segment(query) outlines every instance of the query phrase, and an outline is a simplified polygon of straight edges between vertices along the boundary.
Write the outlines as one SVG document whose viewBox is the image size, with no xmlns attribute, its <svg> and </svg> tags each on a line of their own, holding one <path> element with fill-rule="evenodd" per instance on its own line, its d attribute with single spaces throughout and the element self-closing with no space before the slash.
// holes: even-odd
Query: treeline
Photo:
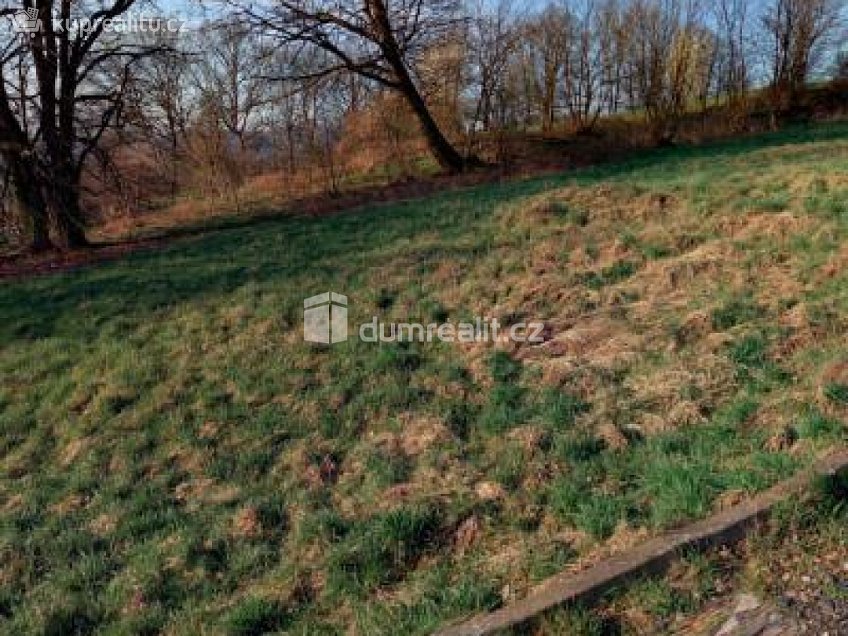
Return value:
<svg viewBox="0 0 848 636">
<path fill-rule="evenodd" d="M 275 171 L 292 189 L 297 179 L 319 179 L 332 191 L 347 172 L 386 164 L 414 171 L 413 159 L 426 151 L 443 171 L 459 172 L 496 160 L 484 142 L 505 131 L 591 132 L 603 118 L 623 112 L 642 119 L 655 144 L 674 143 L 682 120 L 720 105 L 725 116 L 743 128 L 757 94 L 775 124 L 798 110 L 805 87 L 812 79 L 847 75 L 848 65 L 839 48 L 845 37 L 840 0 L 558 0 L 532 11 L 508 0 L 281 0 L 257 5 L 230 0 L 210 5 L 209 18 L 178 33 L 110 33 L 100 26 L 80 34 L 53 28 L 51 16 L 113 18 L 150 8 L 139 0 L 44 0 L 36 5 L 43 29 L 25 37 L 9 29 L 0 36 L 0 161 L 4 234 L 36 250 L 87 245 L 87 228 L 98 215 L 165 206 L 182 197 L 227 197 L 254 176 Z M 28 0 L 0 9 L 9 26 Z"/>
<path fill-rule="evenodd" d="M 510 2 L 501 2 L 492 13 L 481 7 L 473 20 L 472 39 L 477 65 L 480 84 L 483 126 L 539 122 L 543 130 L 552 128 L 560 116 L 575 130 L 590 130 L 602 115 L 640 110 L 660 141 L 670 141 L 682 116 L 717 103 L 729 104 L 743 110 L 753 87 L 769 87 L 772 108 L 777 115 L 791 113 L 813 72 L 836 72 L 842 38 L 841 2 L 825 0 L 777 0 L 754 2 L 747 0 L 715 0 L 708 2 L 677 0 L 590 0 L 550 4 L 538 15 L 515 20 Z"/>
</svg>

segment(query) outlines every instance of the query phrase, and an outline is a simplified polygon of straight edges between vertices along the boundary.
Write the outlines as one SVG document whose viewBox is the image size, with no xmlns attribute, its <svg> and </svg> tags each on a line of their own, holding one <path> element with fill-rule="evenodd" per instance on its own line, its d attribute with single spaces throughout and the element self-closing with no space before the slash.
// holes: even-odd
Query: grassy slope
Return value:
<svg viewBox="0 0 848 636">
<path fill-rule="evenodd" d="M 632 543 L 651 531 L 707 512 L 789 474 L 822 448 L 841 442 L 848 378 L 839 364 L 848 306 L 844 242 L 848 228 L 848 126 L 836 124 L 718 146 L 651 153 L 631 162 L 565 177 L 487 187 L 322 219 L 284 219 L 211 234 L 152 253 L 66 275 L 2 284 L 0 312 L 0 631 L 58 633 L 96 628 L 108 633 L 338 633 L 353 623 L 361 633 L 426 632 L 447 619 L 501 603 L 559 568 Z M 496 352 L 489 346 L 343 344 L 324 351 L 301 343 L 301 300 L 330 289 L 350 295 L 352 321 L 457 321 L 474 314 L 547 320 L 554 338 L 543 347 Z"/>
</svg>

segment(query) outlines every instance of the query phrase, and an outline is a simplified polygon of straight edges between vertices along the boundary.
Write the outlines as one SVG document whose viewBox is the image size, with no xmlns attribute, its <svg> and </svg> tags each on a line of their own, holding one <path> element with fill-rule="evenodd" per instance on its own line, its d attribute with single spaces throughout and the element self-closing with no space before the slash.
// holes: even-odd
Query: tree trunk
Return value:
<svg viewBox="0 0 848 636">
<path fill-rule="evenodd" d="M 466 161 L 447 139 L 432 116 L 424 100 L 410 74 L 393 32 L 386 8 L 383 0 L 372 0 L 369 4 L 374 23 L 379 32 L 381 49 L 397 81 L 397 89 L 403 96 L 419 121 L 429 147 L 440 166 L 449 173 L 461 173 L 471 162 Z"/>
<path fill-rule="evenodd" d="M 433 118 L 420 93 L 408 73 L 404 64 L 401 60 L 398 65 L 392 63 L 393 69 L 401 84 L 401 92 L 416 116 L 420 124 L 430 149 L 440 166 L 449 173 L 460 173 L 467 167 L 466 162 L 460 154 L 446 138 Z"/>
<path fill-rule="evenodd" d="M 557 67 L 549 63 L 545 66 L 542 102 L 542 129 L 543 133 L 548 133 L 553 129 L 554 117 L 554 109 L 556 90 Z"/>
<path fill-rule="evenodd" d="M 26 217 L 30 220 L 32 233 L 30 245 L 30 249 L 35 252 L 41 252 L 49 250 L 54 247 L 49 235 L 49 224 L 47 208 L 43 195 L 38 186 L 38 181 L 31 165 L 24 159 L 18 155 L 8 158 L 16 200 L 21 207 Z"/>
<path fill-rule="evenodd" d="M 82 248 L 90 246 L 85 234 L 84 225 L 76 191 L 74 187 L 63 183 L 54 185 L 51 203 L 53 218 L 57 234 L 57 241 L 60 247 L 67 249 Z"/>
<path fill-rule="evenodd" d="M 287 134 L 288 165 L 290 175 L 294 175 L 296 169 L 295 160 L 294 124 L 289 123 L 286 128 Z"/>
<path fill-rule="evenodd" d="M 57 231 L 59 235 L 59 246 L 65 249 L 72 249 L 89 247 L 90 243 L 87 238 L 83 229 L 78 220 L 65 213 L 57 214 L 56 223 Z"/>
</svg>

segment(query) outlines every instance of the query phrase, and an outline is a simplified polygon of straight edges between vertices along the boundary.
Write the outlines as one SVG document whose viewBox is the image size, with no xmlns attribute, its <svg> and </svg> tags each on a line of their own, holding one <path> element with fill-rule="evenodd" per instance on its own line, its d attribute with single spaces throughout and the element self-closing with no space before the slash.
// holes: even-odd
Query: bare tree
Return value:
<svg viewBox="0 0 848 636">
<path fill-rule="evenodd" d="M 475 104 L 470 125 L 472 130 L 480 126 L 486 131 L 493 127 L 498 108 L 496 103 L 503 90 L 508 65 L 519 41 L 519 33 L 516 27 L 510 0 L 500 0 L 491 7 L 479 0 L 473 6 L 470 23 L 469 44 L 469 62 L 472 72 Z"/>
<path fill-rule="evenodd" d="M 163 51 L 160 55 L 149 57 L 136 74 L 136 91 L 139 101 L 136 107 L 136 121 L 144 136 L 162 158 L 159 164 L 162 175 L 169 181 L 172 198 L 176 196 L 180 185 L 180 166 L 195 103 L 194 94 L 191 87 L 191 68 L 195 58 L 181 47 Z"/>
<path fill-rule="evenodd" d="M 601 92 L 603 87 L 603 40 L 599 37 L 597 17 L 597 7 L 594 0 L 587 0 L 579 7 L 575 7 L 570 14 L 564 70 L 565 103 L 574 129 L 585 133 L 593 128 L 602 111 L 604 102 Z"/>
<path fill-rule="evenodd" d="M 280 132 L 281 141 L 280 148 L 288 175 L 293 175 L 298 166 L 298 135 L 305 123 L 306 109 L 302 106 L 306 96 L 306 92 L 302 90 L 293 90 L 293 86 L 287 83 L 278 83 L 274 93 L 273 106 L 274 128 Z"/>
<path fill-rule="evenodd" d="M 467 62 L 471 53 L 465 29 L 457 28 L 452 35 L 445 37 L 438 46 L 427 49 L 419 58 L 416 70 L 420 79 L 421 88 L 430 109 L 443 131 L 455 138 L 459 138 L 465 127 L 463 119 L 463 105 L 466 95 L 468 75 Z"/>
<path fill-rule="evenodd" d="M 790 111 L 796 107 L 799 94 L 805 83 L 821 52 L 820 48 L 838 25 L 843 4 L 841 0 L 772 0 L 766 8 L 761 20 L 770 45 L 770 58 L 771 84 L 774 106 L 777 111 Z"/>
<path fill-rule="evenodd" d="M 610 114 L 617 113 L 622 105 L 625 93 L 626 61 L 630 44 L 628 26 L 623 19 L 618 0 L 606 0 L 597 8 L 596 29 L 599 49 L 599 59 L 603 105 L 603 110 Z"/>
<path fill-rule="evenodd" d="M 0 74 L 3 80 L 0 90 L 0 132 L 3 160 L 9 167 L 19 205 L 33 222 L 33 249 L 46 249 L 54 242 L 67 247 L 86 246 L 85 221 L 80 204 L 80 185 L 84 168 L 107 130 L 120 123 L 124 102 L 123 95 L 135 63 L 162 49 L 130 37 L 117 37 L 105 31 L 105 25 L 126 13 L 136 0 L 116 0 L 108 4 L 63 0 L 23 0 L 22 5 L 0 9 L 0 16 L 9 17 L 22 9 L 35 10 L 40 28 L 26 38 L 10 32 L 0 47 Z M 83 19 L 91 28 L 77 29 L 62 27 L 75 18 Z M 50 225 L 55 238 L 50 240 Z"/>
<path fill-rule="evenodd" d="M 199 32 L 201 50 L 195 67 L 197 71 L 196 87 L 215 107 L 219 120 L 228 133 L 237 139 L 241 150 L 246 150 L 248 132 L 255 127 L 263 109 L 270 101 L 269 78 L 272 49 L 244 25 L 222 22 L 208 25 Z"/>
<path fill-rule="evenodd" d="M 443 133 L 430 111 L 419 86 L 414 68 L 419 55 L 439 40 L 454 32 L 458 19 L 458 0 L 360 0 L 344 3 L 327 0 L 279 0 L 272 5 L 246 7 L 232 1 L 237 14 L 248 23 L 284 43 L 297 45 L 311 55 L 316 49 L 322 53 L 323 66 L 293 79 L 313 79 L 343 72 L 355 73 L 402 95 L 417 118 L 434 156 L 444 169 L 454 172 L 462 171 L 470 163 L 456 149 Z"/>
<path fill-rule="evenodd" d="M 655 141 L 661 144 L 673 143 L 681 120 L 693 104 L 703 100 L 703 96 L 709 90 L 714 62 L 715 39 L 700 20 L 699 6 L 696 0 L 634 0 L 626 11 L 624 19 L 632 28 L 628 60 L 633 106 L 643 107 Z"/>
<path fill-rule="evenodd" d="M 535 64 L 538 70 L 538 85 L 540 117 L 543 132 L 549 132 L 553 127 L 556 118 L 557 102 L 561 89 L 563 69 L 567 55 L 568 37 L 571 31 L 570 14 L 559 4 L 551 4 L 527 26 L 534 55 L 539 57 Z"/>
<path fill-rule="evenodd" d="M 751 38 L 748 29 L 749 0 L 717 0 L 714 6 L 714 16 L 717 32 L 719 61 L 717 93 L 727 97 L 729 102 L 733 105 L 744 99 L 750 84 L 750 73 L 748 55 L 749 46 L 745 43 Z"/>
</svg>

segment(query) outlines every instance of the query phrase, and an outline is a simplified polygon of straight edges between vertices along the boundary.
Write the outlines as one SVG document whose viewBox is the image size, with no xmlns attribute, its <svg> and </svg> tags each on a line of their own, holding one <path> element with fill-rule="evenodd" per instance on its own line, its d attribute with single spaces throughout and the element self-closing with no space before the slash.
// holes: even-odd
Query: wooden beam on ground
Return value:
<svg viewBox="0 0 848 636">
<path fill-rule="evenodd" d="M 616 586 L 639 576 L 662 573 L 676 559 L 687 550 L 699 550 L 733 543 L 743 538 L 754 525 L 768 516 L 775 506 L 808 487 L 814 477 L 840 473 L 848 469 L 848 450 L 841 450 L 818 461 L 812 470 L 805 471 L 740 504 L 706 519 L 663 534 L 619 555 L 614 555 L 581 572 L 562 572 L 544 581 L 523 599 L 490 613 L 481 614 L 437 632 L 437 636 L 483 636 L 521 624 L 548 610 L 564 604 L 577 603 L 591 603 Z"/>
</svg>

